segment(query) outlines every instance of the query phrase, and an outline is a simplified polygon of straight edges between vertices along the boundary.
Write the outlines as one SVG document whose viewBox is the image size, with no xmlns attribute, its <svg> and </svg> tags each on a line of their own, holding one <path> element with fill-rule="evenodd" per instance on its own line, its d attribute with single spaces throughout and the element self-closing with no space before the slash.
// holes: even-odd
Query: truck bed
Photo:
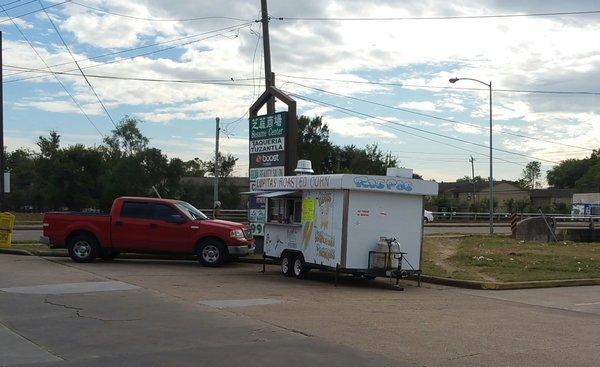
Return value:
<svg viewBox="0 0 600 367">
<path fill-rule="evenodd" d="M 43 226 L 44 224 L 44 235 L 50 238 L 50 242 L 54 245 L 51 247 L 66 247 L 67 236 L 76 228 L 80 230 L 85 230 L 94 234 L 99 241 L 101 246 L 106 245 L 110 246 L 110 230 L 111 218 L 110 214 L 106 213 L 70 212 L 49 212 L 44 215 Z"/>
</svg>

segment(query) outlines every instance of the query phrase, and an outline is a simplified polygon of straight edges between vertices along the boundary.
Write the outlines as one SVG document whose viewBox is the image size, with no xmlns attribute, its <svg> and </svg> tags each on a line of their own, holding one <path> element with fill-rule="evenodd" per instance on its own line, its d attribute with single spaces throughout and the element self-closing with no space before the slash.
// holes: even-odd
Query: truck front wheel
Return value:
<svg viewBox="0 0 600 367">
<path fill-rule="evenodd" d="M 201 264 L 204 266 L 213 267 L 221 266 L 224 262 L 227 256 L 225 248 L 222 243 L 216 240 L 210 239 L 204 241 L 198 246 L 197 255 Z"/>
<path fill-rule="evenodd" d="M 72 260 L 76 262 L 86 263 L 93 262 L 98 255 L 98 245 L 96 240 L 92 237 L 88 235 L 83 234 L 79 235 L 75 235 L 69 240 L 68 249 L 69 254 Z"/>
</svg>

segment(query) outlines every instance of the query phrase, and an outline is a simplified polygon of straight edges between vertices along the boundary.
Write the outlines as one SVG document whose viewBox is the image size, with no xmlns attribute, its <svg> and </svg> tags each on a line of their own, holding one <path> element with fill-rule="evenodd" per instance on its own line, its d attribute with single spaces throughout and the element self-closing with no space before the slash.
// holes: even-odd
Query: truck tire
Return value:
<svg viewBox="0 0 600 367">
<path fill-rule="evenodd" d="M 86 263 L 93 262 L 98 255 L 99 251 L 99 247 L 96 239 L 89 235 L 83 234 L 79 234 L 74 236 L 69 240 L 68 247 L 68 251 L 69 255 L 73 261 L 82 263 Z"/>
<path fill-rule="evenodd" d="M 309 269 L 307 267 L 302 255 L 298 254 L 294 257 L 292 265 L 292 270 L 293 276 L 294 276 L 299 279 L 300 279 L 304 278 Z"/>
<path fill-rule="evenodd" d="M 217 267 L 222 265 L 225 261 L 227 256 L 227 252 L 224 245 L 220 241 L 213 239 L 209 239 L 202 241 L 198 247 L 197 255 L 200 262 L 203 266 L 212 267 Z"/>
<path fill-rule="evenodd" d="M 292 253 L 287 252 L 282 256 L 281 261 L 281 271 L 283 275 L 287 277 L 291 277 L 293 274 L 293 268 L 292 270 L 294 257 Z"/>
</svg>

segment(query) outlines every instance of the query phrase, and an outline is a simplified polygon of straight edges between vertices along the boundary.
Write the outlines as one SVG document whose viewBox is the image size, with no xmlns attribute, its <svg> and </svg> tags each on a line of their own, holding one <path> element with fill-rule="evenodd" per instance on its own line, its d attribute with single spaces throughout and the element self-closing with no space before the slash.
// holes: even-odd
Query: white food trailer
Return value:
<svg viewBox="0 0 600 367">
<path fill-rule="evenodd" d="M 412 179 L 412 170 L 401 168 L 389 168 L 387 176 L 347 174 L 291 176 L 261 178 L 257 180 L 256 191 L 251 194 L 267 199 L 267 216 L 264 233 L 264 257 L 281 261 L 281 269 L 285 276 L 301 277 L 312 268 L 327 269 L 366 277 L 420 275 L 423 226 L 423 199 L 425 195 L 438 195 L 438 186 L 437 182 Z"/>
</svg>

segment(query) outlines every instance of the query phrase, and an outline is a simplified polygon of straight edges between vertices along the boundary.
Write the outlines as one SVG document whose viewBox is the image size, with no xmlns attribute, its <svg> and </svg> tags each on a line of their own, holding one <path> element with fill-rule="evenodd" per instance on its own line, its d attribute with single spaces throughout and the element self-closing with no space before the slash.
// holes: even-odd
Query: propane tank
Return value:
<svg viewBox="0 0 600 367">
<path fill-rule="evenodd" d="M 386 237 L 381 237 L 377 243 L 376 248 L 377 253 L 374 255 L 373 264 L 374 267 L 380 269 L 387 269 L 391 268 L 393 269 L 398 267 L 398 259 L 391 252 L 400 252 L 399 245 L 395 242 L 390 244 L 386 241 Z"/>
</svg>

